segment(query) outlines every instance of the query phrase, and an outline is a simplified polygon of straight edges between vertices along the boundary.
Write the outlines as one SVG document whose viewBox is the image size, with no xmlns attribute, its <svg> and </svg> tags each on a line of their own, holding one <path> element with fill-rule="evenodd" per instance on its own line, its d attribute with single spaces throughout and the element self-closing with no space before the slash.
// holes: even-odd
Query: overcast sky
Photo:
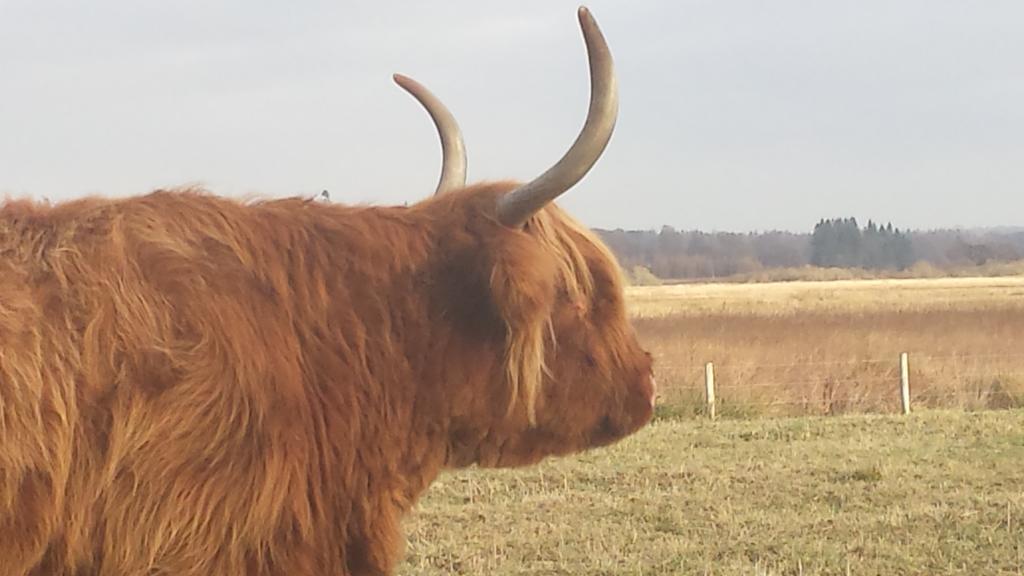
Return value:
<svg viewBox="0 0 1024 576">
<path fill-rule="evenodd" d="M 439 171 L 439 146 L 429 118 L 390 78 L 394 71 L 411 75 L 436 92 L 456 114 L 467 141 L 470 179 L 530 179 L 553 163 L 573 141 L 585 115 L 589 86 L 575 3 L 561 0 L 402 2 L 147 0 L 0 0 L 0 193 L 62 199 L 88 194 L 124 195 L 197 182 L 220 194 L 280 196 L 330 190 L 333 201 L 384 204 L 412 203 L 433 191 Z M 600 227 L 807 231 L 820 217 L 857 216 L 914 228 L 1024 224 L 1024 2 L 946 0 L 833 2 L 780 0 L 595 0 L 589 4 L 615 55 L 621 98 L 618 127 L 603 158 L 587 178 L 560 202 L 588 225 Z"/>
</svg>

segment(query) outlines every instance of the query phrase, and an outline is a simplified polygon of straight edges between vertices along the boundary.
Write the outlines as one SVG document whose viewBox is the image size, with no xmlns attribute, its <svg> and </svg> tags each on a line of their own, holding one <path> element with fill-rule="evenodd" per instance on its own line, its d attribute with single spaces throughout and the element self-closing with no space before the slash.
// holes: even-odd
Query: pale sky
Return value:
<svg viewBox="0 0 1024 576">
<path fill-rule="evenodd" d="M 61 199 L 96 193 L 117 196 L 145 193 L 153 188 L 198 183 L 222 195 L 310 195 L 327 188 L 338 203 L 409 204 L 433 192 L 440 165 L 439 143 L 425 112 L 390 79 L 394 71 L 410 75 L 434 90 L 457 115 L 467 142 L 470 180 L 533 178 L 556 160 L 572 142 L 584 118 L 589 90 L 584 50 L 573 3 L 561 0 L 402 2 L 147 0 L 0 0 L 0 194 Z M 807 231 L 822 217 L 873 218 L 912 228 L 1024 225 L 1024 1 L 866 0 L 847 2 L 812 0 L 595 0 L 589 4 L 616 58 L 621 100 L 618 127 L 604 156 L 587 178 L 559 201 L 587 225 L 608 228 L 676 228 L 736 231 L 775 229 Z"/>
</svg>

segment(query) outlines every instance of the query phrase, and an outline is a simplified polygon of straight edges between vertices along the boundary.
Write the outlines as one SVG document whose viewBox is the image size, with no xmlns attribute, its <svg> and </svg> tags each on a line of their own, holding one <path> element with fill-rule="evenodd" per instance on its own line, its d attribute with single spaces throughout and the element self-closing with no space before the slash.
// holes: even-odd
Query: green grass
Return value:
<svg viewBox="0 0 1024 576">
<path fill-rule="evenodd" d="M 644 574 L 1024 574 L 1024 411 L 970 412 L 946 411 L 900 416 L 869 416 L 707 421 L 666 417 L 615 447 L 516 471 L 467 470 L 441 476 L 406 523 L 409 542 L 400 574 Z"/>
</svg>

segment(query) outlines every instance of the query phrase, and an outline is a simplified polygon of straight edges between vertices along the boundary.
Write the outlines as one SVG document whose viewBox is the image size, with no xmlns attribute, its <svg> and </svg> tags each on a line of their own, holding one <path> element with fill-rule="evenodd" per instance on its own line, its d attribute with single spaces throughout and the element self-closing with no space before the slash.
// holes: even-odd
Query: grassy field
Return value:
<svg viewBox="0 0 1024 576">
<path fill-rule="evenodd" d="M 656 355 L 658 381 L 662 388 L 662 410 L 689 413 L 701 411 L 705 363 L 715 363 L 720 413 L 737 415 L 772 414 L 807 415 L 855 412 L 891 412 L 898 409 L 899 353 L 910 353 L 912 402 L 920 407 L 1001 408 L 1024 406 L 1024 277 L 1005 278 L 797 282 L 766 284 L 711 284 L 629 288 L 630 305 L 642 341 Z"/>
<path fill-rule="evenodd" d="M 934 411 L 908 416 L 865 415 L 716 421 L 663 419 L 615 447 L 522 470 L 469 470 L 443 475 L 405 525 L 410 539 L 401 574 L 623 574 L 646 575 L 688 574 L 745 575 L 794 574 L 1024 574 L 1024 412 L 1017 410 L 976 412 Z"/>
<path fill-rule="evenodd" d="M 629 289 L 630 307 L 641 338 L 657 357 L 660 403 L 655 424 L 613 448 L 516 471 L 469 470 L 442 476 L 407 523 L 410 547 L 401 574 L 717 574 L 1024 574 L 1024 297 L 1024 277 L 974 279 L 849 281 L 675 286 Z M 897 416 L 898 354 L 911 354 L 912 416 Z M 720 421 L 702 419 L 704 363 L 716 364 Z"/>
</svg>

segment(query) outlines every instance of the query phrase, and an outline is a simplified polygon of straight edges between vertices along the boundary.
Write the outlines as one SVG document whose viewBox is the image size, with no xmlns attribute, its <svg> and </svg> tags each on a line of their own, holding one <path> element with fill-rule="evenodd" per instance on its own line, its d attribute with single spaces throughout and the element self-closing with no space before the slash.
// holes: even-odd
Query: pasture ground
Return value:
<svg viewBox="0 0 1024 576">
<path fill-rule="evenodd" d="M 638 434 L 613 447 L 520 470 L 468 470 L 442 475 L 406 523 L 409 545 L 400 574 L 602 574 L 658 575 L 677 574 L 755 575 L 784 574 L 1022 574 L 1024 566 L 1024 410 L 917 412 L 907 417 L 887 415 L 707 420 L 662 418 Z"/>
<path fill-rule="evenodd" d="M 629 303 L 641 340 L 656 355 L 660 402 L 656 423 L 615 447 L 516 471 L 467 470 L 442 476 L 406 523 L 410 543 L 401 574 L 775 575 L 780 574 L 1024 574 L 1024 277 L 662 286 L 629 288 Z M 898 353 L 910 352 L 913 415 L 897 416 Z M 704 363 L 716 364 L 720 421 L 702 419 Z"/>
</svg>

